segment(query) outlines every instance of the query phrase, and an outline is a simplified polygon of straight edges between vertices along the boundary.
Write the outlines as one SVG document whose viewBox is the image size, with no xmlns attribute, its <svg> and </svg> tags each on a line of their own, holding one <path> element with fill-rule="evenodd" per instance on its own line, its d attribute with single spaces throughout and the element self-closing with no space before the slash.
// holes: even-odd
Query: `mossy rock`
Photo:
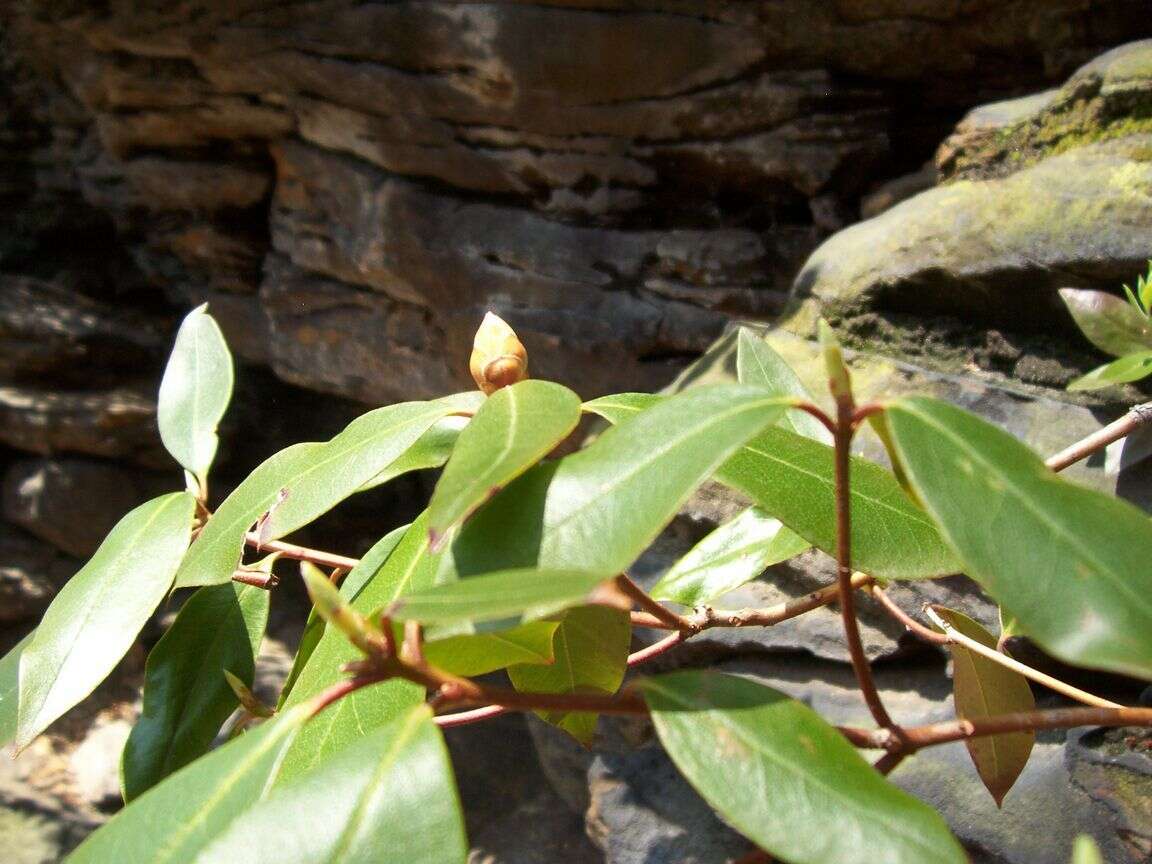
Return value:
<svg viewBox="0 0 1152 864">
<path fill-rule="evenodd" d="M 1092 144 L 1135 136 L 1152 136 L 1152 39 L 1130 43 L 1103 54 L 1074 73 L 1062 88 L 1026 97 L 981 106 L 970 112 L 941 146 L 936 159 L 941 182 L 1004 177 L 1048 157 Z"/>
<path fill-rule="evenodd" d="M 1152 162 L 1138 157 L 1152 145 L 1151 133 L 1070 149 L 1002 178 L 981 181 L 961 180 L 923 192 L 875 218 L 838 232 L 815 251 L 798 276 L 793 291 L 802 304 L 793 315 L 793 329 L 799 329 L 814 312 L 844 320 L 876 310 L 957 317 L 969 322 L 1021 332 L 1053 330 L 1065 332 L 1073 345 L 1079 338 L 1055 291 L 1062 287 L 1092 287 L 1116 290 L 1146 268 L 1152 249 Z"/>
</svg>

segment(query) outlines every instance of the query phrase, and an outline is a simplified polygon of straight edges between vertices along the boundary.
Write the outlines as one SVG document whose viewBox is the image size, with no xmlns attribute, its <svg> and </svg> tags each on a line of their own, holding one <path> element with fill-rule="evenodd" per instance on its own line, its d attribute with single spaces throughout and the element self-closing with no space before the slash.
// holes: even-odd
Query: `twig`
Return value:
<svg viewBox="0 0 1152 864">
<path fill-rule="evenodd" d="M 685 641 L 686 635 L 684 631 L 676 631 L 645 648 L 630 654 L 626 661 L 629 667 L 641 664 L 653 658 L 662 654 Z"/>
<path fill-rule="evenodd" d="M 508 713 L 510 709 L 500 706 L 490 705 L 484 707 L 455 713 L 436 716 L 433 721 L 441 728 L 451 728 L 478 722 Z"/>
<path fill-rule="evenodd" d="M 864 651 L 855 608 L 851 561 L 850 470 L 850 447 L 853 434 L 853 419 L 856 410 L 850 391 L 837 396 L 838 420 L 834 437 L 835 451 L 835 502 L 837 533 L 837 570 L 841 616 L 852 664 L 858 685 L 873 718 L 879 726 L 889 728 L 894 725 L 885 707 L 873 680 L 871 668 Z"/>
<path fill-rule="evenodd" d="M 1133 407 L 1126 415 L 1102 428 L 1047 459 L 1045 463 L 1048 468 L 1057 472 L 1089 456 L 1110 444 L 1130 434 L 1142 425 L 1152 423 L 1152 403 L 1145 403 Z"/>
<path fill-rule="evenodd" d="M 660 604 L 624 573 L 616 576 L 616 584 L 620 591 L 655 619 L 665 625 L 664 629 L 692 630 L 686 619 Z"/>
<path fill-rule="evenodd" d="M 873 765 L 876 770 L 883 775 L 887 776 L 893 770 L 905 759 L 908 754 L 906 750 L 895 750 L 884 753 Z"/>
<path fill-rule="evenodd" d="M 959 644 L 972 651 L 1019 674 L 1072 699 L 1096 707 L 1117 709 L 1126 707 L 1086 692 L 1026 665 L 959 632 L 945 620 L 930 606 L 925 606 L 925 613 L 944 634 L 945 641 Z"/>
<path fill-rule="evenodd" d="M 248 532 L 245 536 L 245 543 L 251 547 L 280 553 L 283 557 L 296 560 L 305 560 L 320 566 L 335 568 L 352 569 L 358 564 L 360 560 L 277 540 L 267 540 L 262 542 L 256 532 Z"/>
<path fill-rule="evenodd" d="M 933 631 L 909 616 L 879 587 L 874 587 L 870 590 L 872 595 L 886 612 L 923 640 L 939 645 L 946 645 L 951 640 L 945 635 Z"/>
<path fill-rule="evenodd" d="M 840 587 L 837 582 L 823 587 L 801 597 L 768 607 L 739 609 L 735 610 L 717 609 L 707 606 L 699 607 L 690 614 L 681 617 L 688 623 L 691 635 L 715 627 L 727 627 L 772 626 L 833 602 L 839 597 Z M 646 613 L 633 612 L 632 625 L 660 629 L 674 629 L 667 624 Z M 873 580 L 865 573 L 854 573 L 850 581 L 853 588 L 865 587 Z"/>
</svg>

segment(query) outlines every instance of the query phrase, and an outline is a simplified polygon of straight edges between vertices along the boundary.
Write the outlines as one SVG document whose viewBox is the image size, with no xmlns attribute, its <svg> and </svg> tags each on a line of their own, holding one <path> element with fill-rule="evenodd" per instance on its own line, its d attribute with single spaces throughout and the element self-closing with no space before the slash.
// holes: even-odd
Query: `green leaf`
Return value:
<svg viewBox="0 0 1152 864">
<path fill-rule="evenodd" d="M 1072 392 L 1093 390 L 1139 380 L 1152 374 L 1152 350 L 1145 350 L 1138 353 L 1130 354 L 1095 369 L 1068 384 L 1067 389 Z"/>
<path fill-rule="evenodd" d="M 276 788 L 271 795 L 241 816 L 198 858 L 197 864 L 375 864 L 379 862 L 403 862 L 407 864 L 463 864 L 469 851 L 452 769 L 442 735 L 432 721 L 430 709 L 422 705 L 413 708 L 356 742 L 310 773 Z"/>
<path fill-rule="evenodd" d="M 217 426 L 230 401 L 233 385 L 233 370 L 231 356 L 221 331 L 204 304 L 190 312 L 181 324 L 160 385 L 157 414 L 160 436 L 165 447 L 177 462 L 197 478 L 202 490 L 218 445 Z"/>
<path fill-rule="evenodd" d="M 176 578 L 177 587 L 226 583 L 239 562 L 246 532 L 261 517 L 268 514 L 263 530 L 267 539 L 277 539 L 311 522 L 362 487 L 408 450 L 432 424 L 449 413 L 470 409 L 480 402 L 479 394 L 466 393 L 430 402 L 403 403 L 376 409 L 356 419 L 346 429 L 326 443 L 302 443 L 284 449 L 261 464 L 222 503 L 193 544 Z"/>
<path fill-rule="evenodd" d="M 737 451 L 716 473 L 716 479 L 751 496 L 762 510 L 826 553 L 836 555 L 836 527 L 834 501 L 834 454 L 832 448 L 780 428 L 769 429 Z M 910 499 L 892 473 L 869 461 L 854 457 L 851 461 L 852 543 L 854 568 L 885 579 L 911 579 L 945 575 L 959 571 L 959 563 L 926 513 Z M 662 402 L 661 396 L 634 393 L 611 396 L 585 403 L 584 408 L 614 423 L 627 425 Z"/>
<path fill-rule="evenodd" d="M 1066 288 L 1059 291 L 1060 295 L 1076 323 L 1088 340 L 1105 353 L 1118 357 L 1152 348 L 1152 322 L 1131 304 L 1114 295 L 1099 291 Z"/>
<path fill-rule="evenodd" d="M 422 435 L 407 451 L 361 487 L 359 491 L 365 491 L 388 482 L 397 477 L 410 472 L 441 467 L 447 462 L 451 455 L 461 432 L 471 421 L 470 416 L 450 415 L 439 420 Z"/>
<path fill-rule="evenodd" d="M 767 567 L 793 557 L 810 548 L 809 543 L 754 506 L 744 511 L 731 521 L 715 529 L 672 566 L 649 592 L 655 599 L 668 600 L 690 606 L 702 604 L 757 578 Z"/>
<path fill-rule="evenodd" d="M 307 707 L 302 707 L 267 722 L 178 771 L 134 801 L 94 833 L 66 859 L 66 864 L 109 864 L 113 862 L 147 862 L 151 864 L 181 864 L 195 860 L 198 853 L 225 830 L 243 812 L 264 798 L 287 748 L 307 716 Z"/>
<path fill-rule="evenodd" d="M 361 689 L 335 702 L 308 724 L 286 758 L 281 775 L 286 779 L 308 772 L 356 739 L 423 701 L 423 689 L 407 681 L 393 680 Z M 366 616 L 388 605 L 402 595 L 434 584 L 435 558 L 429 553 L 426 510 L 407 530 L 390 554 L 384 554 L 385 541 L 381 541 L 348 576 L 344 592 L 352 608 Z M 327 628 L 284 704 L 288 707 L 304 702 L 344 678 L 341 668 L 345 663 L 360 659 L 362 655 L 338 630 Z"/>
<path fill-rule="evenodd" d="M 554 634 L 560 624 L 556 621 L 534 621 L 506 630 L 457 636 L 424 642 L 424 654 L 430 664 L 449 673 L 461 676 L 476 676 L 518 664 L 550 664 L 554 662 Z"/>
<path fill-rule="evenodd" d="M 764 388 L 775 395 L 793 397 L 802 401 L 812 401 L 813 397 L 794 371 L 765 341 L 747 328 L 740 328 L 738 335 L 737 352 L 737 373 L 740 383 Z M 832 437 L 827 428 L 814 417 L 805 412 L 793 409 L 786 412 L 781 424 L 798 434 L 826 444 L 832 444 Z"/>
<path fill-rule="evenodd" d="M 395 548 L 410 526 L 405 525 L 393 530 L 371 547 L 361 560 L 344 579 L 340 587 L 341 593 L 347 598 L 354 598 L 363 588 L 365 584 L 378 570 Z M 325 632 L 325 621 L 312 608 L 305 624 L 291 669 L 279 696 L 277 710 L 282 707 Z"/>
<path fill-rule="evenodd" d="M 455 449 L 444 470 L 429 504 L 429 528 L 435 544 L 453 525 L 466 519 L 473 511 L 507 484 L 545 456 L 571 433 L 580 419 L 580 398 L 569 389 L 549 381 L 525 380 L 494 392 L 478 410 L 469 426 L 461 432 Z"/>
<path fill-rule="evenodd" d="M 1148 567 L 1147 550 L 1152 549 L 1152 520 L 1131 504 L 1063 480 L 1045 467 L 1041 459 L 1010 435 L 959 408 L 928 398 L 905 398 L 888 408 L 892 432 L 912 482 L 964 562 L 964 569 L 1019 621 L 1020 628 L 1049 652 L 1070 663 L 1152 678 L 1152 571 Z"/>
<path fill-rule="evenodd" d="M 1106 864 L 1097 845 L 1092 837 L 1082 833 L 1076 837 L 1073 844 L 1073 851 L 1071 864 Z"/>
<path fill-rule="evenodd" d="M 34 632 L 27 635 L 0 659 L 0 746 L 10 743 L 16 734 L 19 702 L 19 670 L 20 658 L 34 636 Z"/>
<path fill-rule="evenodd" d="M 509 485 L 466 523 L 444 561 L 462 576 L 519 568 L 578 569 L 609 576 L 623 571 L 648 547 L 691 492 L 736 448 L 779 417 L 784 408 L 779 399 L 739 384 L 690 390 L 661 402 L 624 425 L 607 430 L 589 448 L 556 462 L 539 465 Z"/>
<path fill-rule="evenodd" d="M 223 673 L 229 670 L 250 687 L 254 678 L 255 660 L 264 633 L 269 607 L 269 592 L 253 586 L 234 583 L 200 589 L 188 599 L 171 627 L 151 651 L 146 666 L 142 712 L 125 745 L 120 768 L 125 801 L 130 801 L 179 768 L 206 753 L 224 721 L 237 706 L 237 700 Z"/>
<path fill-rule="evenodd" d="M 168 591 L 177 568 L 188 546 L 196 500 L 182 491 L 150 500 L 125 515 L 111 531 L 87 564 L 69 580 L 48 608 L 31 642 L 24 649 L 19 668 L 20 690 L 16 749 L 23 749 L 50 724 L 90 693 L 111 671 L 135 641 L 136 636 Z"/>
<path fill-rule="evenodd" d="M 770 854 L 793 864 L 925 864 L 962 864 L 968 859 L 938 813 L 888 782 L 863 759 L 841 734 L 808 707 L 770 688 L 736 676 L 700 671 L 683 671 L 647 679 L 642 684 L 659 738 L 681 772 L 726 821 Z"/>
<path fill-rule="evenodd" d="M 1034 711 L 1036 706 L 1031 689 L 1023 676 L 957 643 L 951 643 L 949 647 L 953 661 L 953 679 L 955 708 L 958 719 L 977 720 L 1008 713 Z M 979 775 L 999 807 L 1027 763 L 1035 741 L 1034 732 L 1021 732 L 967 739 L 965 743 Z M 998 646 L 996 638 L 975 621 L 959 612 L 941 607 L 934 607 L 937 614 L 960 633 L 993 650 Z"/>
<path fill-rule="evenodd" d="M 526 621 L 552 614 L 565 608 L 590 601 L 590 596 L 605 579 L 604 574 L 579 570 L 540 570 L 528 568 L 501 571 L 468 578 L 405 595 L 386 612 L 397 620 L 415 620 L 427 624 L 477 623 L 517 619 Z"/>
<path fill-rule="evenodd" d="M 561 619 L 553 639 L 554 661 L 552 665 L 518 665 L 509 667 L 508 674 L 515 688 L 522 692 L 615 694 L 623 680 L 631 637 L 631 625 L 628 613 L 618 609 L 602 606 L 585 606 L 568 610 Z M 595 733 L 597 715 L 589 712 L 538 712 L 542 718 L 568 732 L 584 744 L 590 743 Z"/>
</svg>

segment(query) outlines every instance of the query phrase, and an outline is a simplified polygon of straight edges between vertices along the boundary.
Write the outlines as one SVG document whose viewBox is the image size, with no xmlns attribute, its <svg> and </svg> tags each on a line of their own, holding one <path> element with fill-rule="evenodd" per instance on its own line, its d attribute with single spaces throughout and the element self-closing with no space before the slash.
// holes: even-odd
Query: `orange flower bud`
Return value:
<svg viewBox="0 0 1152 864">
<path fill-rule="evenodd" d="M 470 371 L 480 390 L 489 395 L 497 390 L 527 378 L 527 352 L 511 327 L 503 319 L 491 312 L 487 312 L 475 336 L 470 362 Z"/>
</svg>

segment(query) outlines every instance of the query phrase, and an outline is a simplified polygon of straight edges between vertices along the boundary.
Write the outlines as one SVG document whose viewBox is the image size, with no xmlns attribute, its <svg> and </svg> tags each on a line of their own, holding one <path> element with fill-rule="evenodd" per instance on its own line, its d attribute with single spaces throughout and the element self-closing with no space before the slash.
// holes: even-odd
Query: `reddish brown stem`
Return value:
<svg viewBox="0 0 1152 864">
<path fill-rule="evenodd" d="M 232 576 L 232 581 L 243 584 L 254 586 L 265 590 L 269 590 L 279 584 L 279 577 L 273 573 L 254 570 L 237 569 Z"/>
<path fill-rule="evenodd" d="M 906 751 L 901 750 L 887 752 L 876 761 L 872 766 L 880 773 L 886 776 L 900 764 L 908 755 Z"/>
<path fill-rule="evenodd" d="M 886 612 L 923 640 L 938 645 L 947 645 L 950 641 L 948 637 L 929 628 L 912 618 L 895 604 L 889 596 L 879 587 L 872 587 L 872 595 Z"/>
<path fill-rule="evenodd" d="M 334 702 L 364 687 L 387 680 L 385 675 L 363 675 L 338 682 L 319 694 L 312 700 L 310 716 L 314 716 Z"/>
<path fill-rule="evenodd" d="M 641 664 L 670 650 L 684 641 L 686 637 L 685 631 L 676 631 L 645 648 L 630 654 L 626 661 L 629 667 Z"/>
<path fill-rule="evenodd" d="M 629 577 L 625 574 L 621 574 L 616 577 L 616 584 L 620 591 L 655 620 L 659 622 L 658 626 L 663 629 L 690 630 L 691 628 L 687 621 L 681 616 L 657 602 Z"/>
<path fill-rule="evenodd" d="M 834 434 L 835 454 L 835 502 L 837 533 L 837 570 L 841 616 L 854 672 L 860 689 L 871 714 L 879 726 L 889 728 L 894 725 L 885 708 L 875 685 L 859 632 L 852 581 L 851 555 L 850 478 L 850 446 L 853 435 L 852 418 L 856 410 L 850 397 L 838 400 L 838 423 Z"/>
<path fill-rule="evenodd" d="M 350 570 L 359 563 L 358 559 L 352 558 L 276 540 L 270 540 L 262 542 L 256 532 L 248 532 L 245 536 L 245 543 L 249 546 L 263 550 L 280 553 L 283 557 L 295 560 L 305 560 L 320 566 Z"/>
<path fill-rule="evenodd" d="M 442 728 L 451 728 L 471 724 L 509 713 L 509 709 L 500 706 L 490 705 L 485 707 L 449 714 L 436 716 L 433 721 Z"/>
<path fill-rule="evenodd" d="M 825 412 L 815 404 L 810 402 L 799 402 L 791 407 L 809 414 L 820 422 L 831 434 L 835 435 L 836 429 L 835 421 Z"/>
</svg>

